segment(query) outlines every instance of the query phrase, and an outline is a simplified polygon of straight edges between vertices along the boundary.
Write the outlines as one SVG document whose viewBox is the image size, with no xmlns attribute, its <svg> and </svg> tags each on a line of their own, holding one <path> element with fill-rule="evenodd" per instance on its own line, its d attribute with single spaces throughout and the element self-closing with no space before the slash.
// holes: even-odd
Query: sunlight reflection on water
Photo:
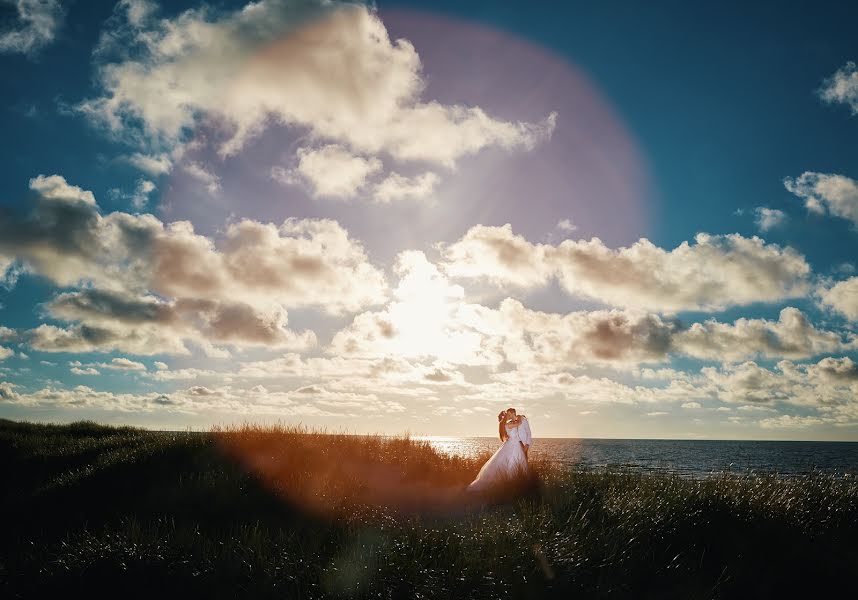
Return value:
<svg viewBox="0 0 858 600">
<path fill-rule="evenodd" d="M 737 472 L 775 473 L 786 477 L 800 475 L 814 470 L 832 474 L 858 473 L 858 443 L 842 442 L 723 441 L 685 440 L 623 440 L 538 438 L 534 442 L 531 456 L 557 461 L 566 466 L 577 468 L 617 468 L 638 471 L 658 471 L 696 477 L 724 471 Z M 428 440 L 436 450 L 444 453 L 473 457 L 485 452 L 494 452 L 501 444 L 496 438 L 424 436 L 413 439 Z"/>
</svg>

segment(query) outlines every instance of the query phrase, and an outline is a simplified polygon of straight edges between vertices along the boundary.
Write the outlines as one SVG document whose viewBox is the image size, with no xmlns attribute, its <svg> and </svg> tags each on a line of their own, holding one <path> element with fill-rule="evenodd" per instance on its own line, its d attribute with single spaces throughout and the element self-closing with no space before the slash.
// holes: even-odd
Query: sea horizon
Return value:
<svg viewBox="0 0 858 600">
<path fill-rule="evenodd" d="M 600 469 L 645 472 L 661 472 L 693 477 L 706 477 L 719 474 L 771 474 L 781 477 L 799 476 L 813 472 L 835 475 L 858 475 L 858 445 L 851 440 L 780 440 L 632 438 L 581 438 L 535 437 L 530 457 L 555 462 L 573 469 Z M 501 445 L 496 437 L 482 436 L 408 435 L 411 440 L 428 442 L 435 450 L 443 454 L 472 458 L 493 453 Z M 331 431 L 321 432 L 308 429 L 308 433 L 362 437 L 401 438 L 406 434 L 363 434 Z M 163 433 L 206 433 L 206 430 L 148 430 Z"/>
</svg>

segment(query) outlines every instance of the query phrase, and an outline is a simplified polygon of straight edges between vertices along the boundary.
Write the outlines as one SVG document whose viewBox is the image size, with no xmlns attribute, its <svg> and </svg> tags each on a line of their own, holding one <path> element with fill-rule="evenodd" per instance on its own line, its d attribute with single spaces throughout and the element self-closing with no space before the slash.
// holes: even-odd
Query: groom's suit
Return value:
<svg viewBox="0 0 858 600">
<path fill-rule="evenodd" d="M 525 416 L 521 416 L 521 424 L 519 428 L 519 433 L 521 440 L 521 442 L 525 447 L 526 452 L 532 444 L 532 436 L 528 420 Z"/>
</svg>

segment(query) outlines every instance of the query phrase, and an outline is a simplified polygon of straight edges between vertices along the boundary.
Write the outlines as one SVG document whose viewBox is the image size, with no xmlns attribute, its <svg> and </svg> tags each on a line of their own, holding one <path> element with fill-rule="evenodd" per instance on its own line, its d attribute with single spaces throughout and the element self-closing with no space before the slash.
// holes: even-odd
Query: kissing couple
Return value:
<svg viewBox="0 0 858 600">
<path fill-rule="evenodd" d="M 529 472 L 528 461 L 528 455 L 529 449 L 532 444 L 532 437 L 529 422 L 525 415 L 518 415 L 515 408 L 510 408 L 498 414 L 498 431 L 502 444 L 483 466 L 474 481 L 465 488 L 469 492 L 479 492 L 491 487 L 495 484 L 511 479 L 519 475 L 525 475 Z"/>
</svg>

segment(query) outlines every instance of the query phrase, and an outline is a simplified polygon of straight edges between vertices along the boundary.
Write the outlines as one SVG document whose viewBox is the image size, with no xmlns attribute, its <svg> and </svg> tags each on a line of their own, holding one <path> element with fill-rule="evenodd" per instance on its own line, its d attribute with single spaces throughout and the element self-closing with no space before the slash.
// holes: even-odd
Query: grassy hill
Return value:
<svg viewBox="0 0 858 600">
<path fill-rule="evenodd" d="M 427 444 L 408 439 L 334 435 L 281 427 L 249 427 L 205 433 L 163 433 L 82 423 L 59 426 L 0 421 L 0 515 L 0 598 L 83 595 L 90 597 L 418 598 L 571 597 L 598 598 L 784 598 L 851 594 L 858 565 L 858 481 L 814 474 L 798 479 L 724 476 L 695 481 L 667 475 L 565 471 L 546 463 L 535 464 L 536 480 L 511 483 L 491 498 L 469 499 L 462 491 L 487 456 L 471 460 L 440 455 Z"/>
</svg>

